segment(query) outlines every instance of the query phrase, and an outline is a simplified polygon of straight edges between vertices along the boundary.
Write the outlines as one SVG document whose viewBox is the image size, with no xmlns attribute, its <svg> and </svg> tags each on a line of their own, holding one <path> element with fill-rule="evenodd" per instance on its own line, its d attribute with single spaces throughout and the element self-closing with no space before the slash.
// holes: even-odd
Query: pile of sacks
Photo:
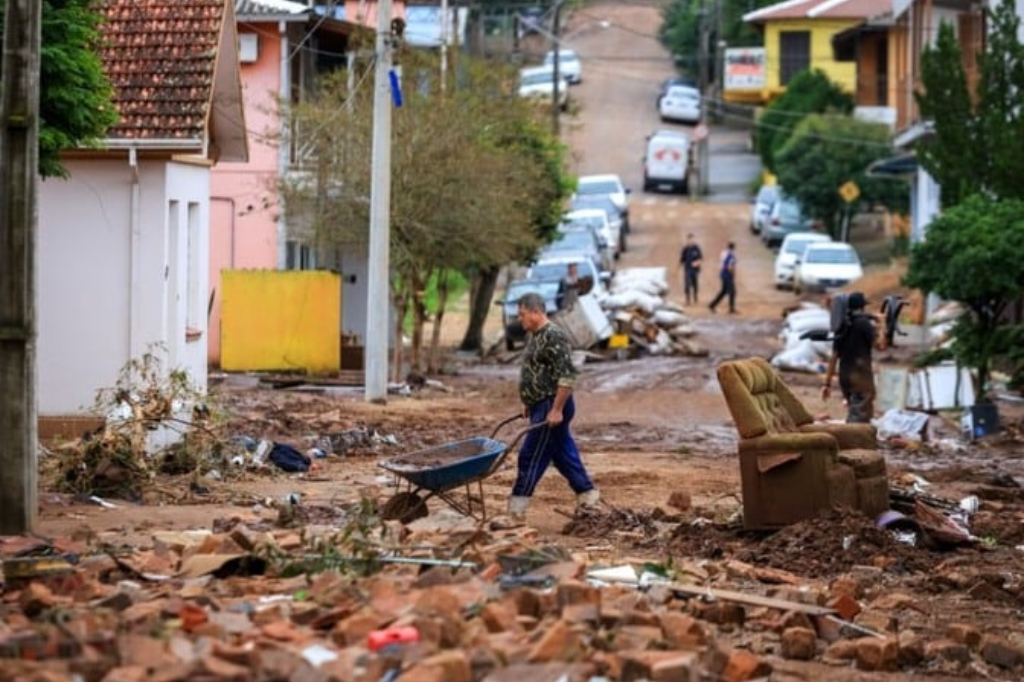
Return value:
<svg viewBox="0 0 1024 682">
<path fill-rule="evenodd" d="M 830 330 L 831 314 L 829 310 L 821 305 L 805 301 L 786 315 L 779 336 L 783 349 L 771 359 L 772 366 L 778 369 L 811 373 L 824 373 L 831 350 L 831 341 L 814 341 L 803 337 L 805 333 L 815 330 Z"/>
<path fill-rule="evenodd" d="M 707 355 L 707 348 L 691 340 L 696 334 L 689 318 L 678 304 L 668 301 L 666 297 L 669 291 L 666 267 L 635 267 L 618 270 L 610 286 L 610 293 L 601 302 L 602 308 L 609 312 L 618 332 L 628 335 L 632 343 L 654 355 L 682 354 L 689 355 Z"/>
</svg>

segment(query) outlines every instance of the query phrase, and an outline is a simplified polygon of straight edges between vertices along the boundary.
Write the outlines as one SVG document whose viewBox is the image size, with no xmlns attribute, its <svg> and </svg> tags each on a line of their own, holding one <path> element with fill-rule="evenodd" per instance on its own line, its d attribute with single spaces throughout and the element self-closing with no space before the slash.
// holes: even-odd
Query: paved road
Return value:
<svg viewBox="0 0 1024 682">
<path fill-rule="evenodd" d="M 771 280 L 774 257 L 749 230 L 749 191 L 761 171 L 758 159 L 748 151 L 748 131 L 710 126 L 709 195 L 694 201 L 685 195 L 642 192 L 642 159 L 646 135 L 656 128 L 673 127 L 690 131 L 693 127 L 660 122 L 656 107 L 656 96 L 660 82 L 674 72 L 669 55 L 656 38 L 661 19 L 657 5 L 611 2 L 586 6 L 571 17 L 568 44 L 580 54 L 584 71 L 584 82 L 570 91 L 578 106 L 578 114 L 563 117 L 562 132 L 572 151 L 572 169 L 579 174 L 617 172 L 632 189 L 632 234 L 619 266 L 662 266 L 670 269 L 674 297 L 681 299 L 681 287 L 676 271 L 678 254 L 687 231 L 695 233 L 709 263 L 702 277 L 702 301 L 708 301 L 718 288 L 715 261 L 728 240 L 736 241 L 740 265 L 738 277 L 740 319 L 753 323 L 757 318 L 777 325 L 783 307 L 794 302 L 793 294 L 775 291 Z M 744 348 L 744 340 L 720 315 L 717 323 L 706 328 L 712 344 L 728 338 L 730 349 Z M 761 338 L 770 333 L 764 325 L 756 325 L 749 334 Z M 711 315 L 703 306 L 691 310 L 696 318 Z"/>
</svg>

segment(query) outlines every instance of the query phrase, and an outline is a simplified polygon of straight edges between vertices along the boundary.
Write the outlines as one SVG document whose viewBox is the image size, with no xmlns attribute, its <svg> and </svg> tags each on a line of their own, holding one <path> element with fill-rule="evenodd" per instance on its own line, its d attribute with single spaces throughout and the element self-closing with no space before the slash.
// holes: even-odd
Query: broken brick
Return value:
<svg viewBox="0 0 1024 682">
<path fill-rule="evenodd" d="M 895 637 L 866 637 L 857 640 L 856 655 L 856 665 L 858 669 L 869 671 L 887 671 L 896 670 L 899 650 L 898 641 Z"/>
<path fill-rule="evenodd" d="M 813 629 L 801 627 L 790 627 L 783 631 L 781 637 L 781 653 L 784 658 L 798 660 L 810 660 L 816 656 L 817 650 L 817 638 L 816 633 Z"/>
</svg>

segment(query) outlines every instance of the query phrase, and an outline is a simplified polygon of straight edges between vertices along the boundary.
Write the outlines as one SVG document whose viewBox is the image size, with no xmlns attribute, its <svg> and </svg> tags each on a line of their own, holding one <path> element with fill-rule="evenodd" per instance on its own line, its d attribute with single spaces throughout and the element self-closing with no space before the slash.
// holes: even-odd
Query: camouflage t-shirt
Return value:
<svg viewBox="0 0 1024 682">
<path fill-rule="evenodd" d="M 571 349 L 569 341 L 563 330 L 556 325 L 550 322 L 530 336 L 524 352 L 520 375 L 519 391 L 522 402 L 528 406 L 532 406 L 544 399 L 552 397 L 556 394 L 558 386 L 572 387 L 576 378 L 576 372 L 571 359 Z"/>
</svg>

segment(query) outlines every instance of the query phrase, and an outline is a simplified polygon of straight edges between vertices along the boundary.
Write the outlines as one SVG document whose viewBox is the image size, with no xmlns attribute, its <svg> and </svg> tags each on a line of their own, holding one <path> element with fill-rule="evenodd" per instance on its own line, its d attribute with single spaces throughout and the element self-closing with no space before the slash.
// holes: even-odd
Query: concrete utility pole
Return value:
<svg viewBox="0 0 1024 682">
<path fill-rule="evenodd" d="M 561 80 L 560 69 L 560 60 L 561 44 L 560 39 L 561 9 L 564 0 L 556 0 L 553 9 L 552 27 L 553 65 L 553 93 L 551 106 L 552 110 L 552 130 L 556 139 L 560 134 L 560 108 L 559 104 Z"/>
<path fill-rule="evenodd" d="M 448 24 L 448 0 L 441 0 L 440 7 L 440 43 L 440 88 L 441 92 L 445 92 L 446 88 L 447 72 L 447 56 L 449 27 Z"/>
<path fill-rule="evenodd" d="M 700 125 L 707 129 L 709 99 L 708 94 L 709 35 L 710 31 L 705 0 L 702 1 L 698 14 L 699 22 L 699 55 L 698 66 L 699 70 L 698 79 L 701 96 L 701 110 Z M 707 194 L 708 186 L 708 146 L 707 135 L 698 140 L 697 149 L 698 181 L 697 196 L 703 196 Z"/>
<path fill-rule="evenodd" d="M 37 425 L 35 345 L 36 333 L 35 249 L 37 214 L 38 133 L 41 3 L 37 0 L 8 0 L 6 6 L 0 112 L 0 285 L 0 462 L 0 534 L 17 534 L 34 530 L 37 514 Z"/>
<path fill-rule="evenodd" d="M 392 59 L 391 28 L 392 0 L 379 0 L 376 45 L 376 62 L 374 92 L 374 124 L 372 138 L 372 163 L 368 279 L 366 364 L 365 369 L 365 399 L 371 402 L 386 402 L 389 347 L 389 313 L 390 309 L 389 264 L 391 165 L 391 114 L 392 100 L 390 74 Z"/>
</svg>

